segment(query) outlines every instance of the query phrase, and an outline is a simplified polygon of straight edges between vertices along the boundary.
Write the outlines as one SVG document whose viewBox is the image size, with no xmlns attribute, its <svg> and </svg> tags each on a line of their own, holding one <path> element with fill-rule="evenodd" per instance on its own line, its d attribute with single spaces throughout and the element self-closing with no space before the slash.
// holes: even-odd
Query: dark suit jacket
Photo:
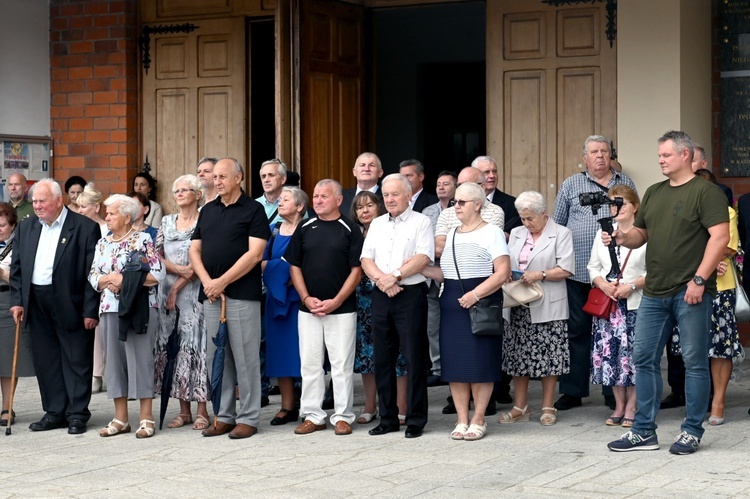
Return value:
<svg viewBox="0 0 750 499">
<path fill-rule="evenodd" d="M 58 241 L 53 264 L 52 285 L 55 303 L 55 315 L 63 328 L 70 331 L 84 329 L 83 318 L 98 318 L 99 300 L 99 293 L 89 284 L 88 279 L 97 243 L 101 236 L 100 226 L 84 216 L 68 211 Z M 42 226 L 35 214 L 22 224 L 18 224 L 14 241 L 10 278 L 11 296 L 11 306 L 24 306 L 24 323 L 27 319 L 31 281 Z"/>
<path fill-rule="evenodd" d="M 341 214 L 347 217 L 350 217 L 351 209 L 354 198 L 357 192 L 357 187 L 348 189 L 344 189 L 342 193 L 343 199 L 340 209 Z M 383 197 L 382 190 L 380 185 L 378 185 L 378 189 L 375 193 L 382 202 Z"/>
<path fill-rule="evenodd" d="M 514 205 L 516 198 L 503 192 L 496 188 L 492 199 L 492 203 L 501 207 L 505 214 L 504 231 L 509 233 L 514 228 L 521 226 L 521 222 L 520 217 Z"/>
<path fill-rule="evenodd" d="M 439 200 L 436 195 L 428 193 L 423 190 L 417 198 L 412 208 L 415 211 L 421 213 L 426 207 L 439 202 Z"/>
</svg>

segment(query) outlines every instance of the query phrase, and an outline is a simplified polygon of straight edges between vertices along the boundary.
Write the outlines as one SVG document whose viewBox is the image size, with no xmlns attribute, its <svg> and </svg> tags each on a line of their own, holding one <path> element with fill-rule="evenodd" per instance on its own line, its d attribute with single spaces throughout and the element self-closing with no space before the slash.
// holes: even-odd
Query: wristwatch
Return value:
<svg viewBox="0 0 750 499">
<path fill-rule="evenodd" d="M 393 271 L 392 275 L 399 283 L 402 279 L 402 274 L 400 270 L 397 269 Z"/>
<path fill-rule="evenodd" d="M 541 271 L 542 275 L 542 281 L 545 281 L 547 277 L 547 275 L 546 271 Z"/>
<path fill-rule="evenodd" d="M 704 286 L 706 283 L 705 279 L 700 276 L 696 274 L 693 278 L 692 280 L 695 284 L 700 286 Z"/>
<path fill-rule="evenodd" d="M 637 288 L 636 287 L 634 283 L 632 282 L 630 283 L 629 284 L 629 285 L 632 291 L 636 291 Z"/>
</svg>

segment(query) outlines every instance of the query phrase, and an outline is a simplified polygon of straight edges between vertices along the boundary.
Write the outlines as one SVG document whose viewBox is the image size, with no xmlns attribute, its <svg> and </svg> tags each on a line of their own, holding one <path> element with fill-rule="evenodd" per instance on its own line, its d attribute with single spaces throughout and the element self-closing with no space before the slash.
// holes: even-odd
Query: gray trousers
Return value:
<svg viewBox="0 0 750 499">
<path fill-rule="evenodd" d="M 157 309 L 150 307 L 148 328 L 146 334 L 129 333 L 125 342 L 119 340 L 119 321 L 117 312 L 110 312 L 102 313 L 100 317 L 100 325 L 106 361 L 105 368 L 105 374 L 107 385 L 107 395 L 109 399 L 125 397 L 132 399 L 154 398 L 154 355 L 155 337 L 159 322 Z"/>
<path fill-rule="evenodd" d="M 429 345 L 429 355 L 431 363 L 431 370 L 433 374 L 441 375 L 440 347 L 439 343 L 440 323 L 441 314 L 439 297 L 440 283 L 432 281 L 428 289 L 427 298 L 428 309 L 427 320 L 427 330 Z"/>
<path fill-rule="evenodd" d="M 228 331 L 228 339 L 225 350 L 220 406 L 217 415 L 219 421 L 229 424 L 246 424 L 257 428 L 260 420 L 261 394 L 260 361 L 259 356 L 261 332 L 260 302 L 226 298 L 226 312 Z M 206 300 L 204 304 L 204 316 L 209 338 L 207 342 L 207 363 L 210 377 L 213 377 L 213 360 L 216 348 L 212 340 L 218 330 L 221 312 L 221 300 L 210 303 Z M 239 391 L 239 408 L 237 408 L 235 397 L 235 384 Z"/>
</svg>

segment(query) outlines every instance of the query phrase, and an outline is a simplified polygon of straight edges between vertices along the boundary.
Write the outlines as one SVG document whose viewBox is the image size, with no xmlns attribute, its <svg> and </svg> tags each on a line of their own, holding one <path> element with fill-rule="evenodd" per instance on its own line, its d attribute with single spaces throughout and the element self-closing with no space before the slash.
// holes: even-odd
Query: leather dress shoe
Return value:
<svg viewBox="0 0 750 499">
<path fill-rule="evenodd" d="M 87 431 L 87 426 L 86 422 L 82 421 L 81 419 L 75 418 L 71 418 L 69 422 L 68 429 L 68 433 L 73 435 L 82 434 Z"/>
<path fill-rule="evenodd" d="M 309 434 L 317 431 L 321 431 L 326 429 L 326 423 L 324 422 L 323 424 L 317 425 L 313 422 L 311 420 L 305 419 L 294 431 L 295 434 L 302 435 Z"/>
<path fill-rule="evenodd" d="M 685 396 L 674 392 L 671 392 L 665 399 L 661 401 L 660 405 L 660 409 L 668 409 L 680 407 L 685 406 Z"/>
<path fill-rule="evenodd" d="M 29 429 L 32 431 L 47 431 L 55 429 L 64 428 L 68 426 L 67 422 L 64 420 L 56 421 L 52 419 L 45 415 L 42 419 L 29 425 Z"/>
<path fill-rule="evenodd" d="M 257 428 L 243 423 L 239 423 L 229 432 L 228 437 L 231 439 L 241 439 L 248 438 L 252 436 L 257 432 Z"/>
<path fill-rule="evenodd" d="M 212 425 L 208 428 L 202 431 L 202 435 L 205 437 L 209 437 L 218 436 L 231 432 L 235 427 L 235 425 L 221 422 L 222 421 L 217 421 L 215 425 L 216 426 Z"/>
<path fill-rule="evenodd" d="M 352 433 L 352 428 L 350 424 L 345 421 L 337 421 L 334 427 L 335 435 L 348 435 Z"/>
<path fill-rule="evenodd" d="M 499 404 L 504 405 L 508 405 L 513 403 L 513 397 L 509 394 L 511 393 L 502 393 L 496 397 L 496 402 Z"/>
<path fill-rule="evenodd" d="M 441 380 L 441 376 L 437 374 L 432 374 L 427 377 L 427 386 L 430 387 L 444 386 L 449 384 L 446 382 Z"/>
<path fill-rule="evenodd" d="M 369 435 L 376 436 L 383 435 L 388 433 L 397 431 L 400 428 L 396 427 L 392 427 L 386 424 L 382 423 L 375 427 L 369 430 L 368 433 Z"/>
<path fill-rule="evenodd" d="M 582 401 L 580 397 L 576 397 L 564 394 L 554 403 L 554 408 L 559 411 L 563 411 L 582 406 Z"/>
<path fill-rule="evenodd" d="M 262 395 L 261 398 L 261 406 L 262 408 L 268 406 L 270 402 L 269 397 L 264 395 Z"/>
<path fill-rule="evenodd" d="M 405 433 L 405 437 L 408 438 L 416 438 L 422 436 L 423 432 L 423 428 L 420 427 L 415 425 L 408 425 L 406 430 Z"/>
<path fill-rule="evenodd" d="M 485 415 L 489 416 L 493 416 L 497 414 L 497 410 L 495 401 L 494 400 L 490 400 L 485 411 Z"/>
<path fill-rule="evenodd" d="M 276 416 L 270 421 L 271 426 L 276 426 L 283 425 L 288 423 L 297 421 L 299 417 L 299 410 L 295 409 L 290 410 L 283 408 L 277 412 L 286 414 L 282 417 Z"/>
</svg>

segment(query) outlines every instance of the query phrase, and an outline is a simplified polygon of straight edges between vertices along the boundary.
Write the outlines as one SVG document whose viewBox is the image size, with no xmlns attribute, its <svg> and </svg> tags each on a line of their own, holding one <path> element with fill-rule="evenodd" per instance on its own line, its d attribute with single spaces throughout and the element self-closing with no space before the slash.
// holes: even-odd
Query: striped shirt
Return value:
<svg viewBox="0 0 750 499">
<path fill-rule="evenodd" d="M 461 279 L 488 277 L 494 273 L 493 261 L 500 256 L 510 255 L 503 230 L 494 225 L 488 224 L 480 229 L 465 233 L 457 233 L 455 228 L 448 233 L 444 251 L 440 264 L 445 279 L 454 280 L 458 279 L 453 256 L 453 239 L 455 234 L 455 242 L 456 258 L 459 268 Z"/>
</svg>

